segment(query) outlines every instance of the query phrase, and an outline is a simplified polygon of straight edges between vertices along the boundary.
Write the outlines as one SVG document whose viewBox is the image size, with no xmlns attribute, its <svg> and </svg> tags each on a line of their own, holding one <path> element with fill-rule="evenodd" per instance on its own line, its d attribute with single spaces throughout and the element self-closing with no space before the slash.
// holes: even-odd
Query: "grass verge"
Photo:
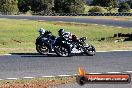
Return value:
<svg viewBox="0 0 132 88">
<path fill-rule="evenodd" d="M 0 54 L 9 53 L 29 53 L 36 52 L 35 47 L 35 40 L 39 34 L 38 33 L 38 29 L 42 27 L 53 32 L 53 34 L 57 36 L 57 32 L 60 28 L 64 28 L 67 31 L 69 31 L 74 34 L 78 36 L 79 37 L 85 36 L 88 37 L 88 41 L 86 42 L 89 42 L 95 46 L 97 50 L 111 50 L 116 49 L 118 50 L 123 49 L 127 49 L 132 50 L 132 42 L 128 42 L 114 43 L 114 41 L 109 41 L 99 42 L 98 40 L 103 37 L 111 37 L 115 34 L 113 33 L 132 33 L 132 29 L 126 28 L 120 28 L 104 26 L 91 24 L 70 23 L 60 22 L 41 21 L 21 20 L 3 19 L 2 19 L 0 19 Z"/>
</svg>

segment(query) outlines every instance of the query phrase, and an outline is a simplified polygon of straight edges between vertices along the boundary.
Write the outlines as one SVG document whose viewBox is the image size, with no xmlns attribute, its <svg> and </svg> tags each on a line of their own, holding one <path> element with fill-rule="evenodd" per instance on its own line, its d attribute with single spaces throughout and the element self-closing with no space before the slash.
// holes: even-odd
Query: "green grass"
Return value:
<svg viewBox="0 0 132 88">
<path fill-rule="evenodd" d="M 119 48 L 115 46 L 122 45 L 125 47 L 129 46 L 131 46 L 125 49 L 132 49 L 131 42 L 118 44 L 119 43 L 107 42 L 98 42 L 97 40 L 103 37 L 109 37 L 113 36 L 114 33 L 132 33 L 132 29 L 124 28 L 118 29 L 120 28 L 112 27 L 114 28 L 109 27 L 105 27 L 98 25 L 88 24 L 70 23 L 58 22 L 40 21 L 22 20 L 4 19 L 0 19 L 0 52 L 1 54 L 6 53 L 26 52 L 35 52 L 35 40 L 39 34 L 38 33 L 38 29 L 42 27 L 53 32 L 53 34 L 57 36 L 57 32 L 60 28 L 64 28 L 65 30 L 70 32 L 78 36 L 79 37 L 85 36 L 88 37 L 89 40 L 88 41 L 96 46 L 98 51 L 102 49 L 97 47 L 103 46 L 101 45 L 103 44 L 107 44 L 110 48 L 111 44 L 117 48 L 117 49 Z M 115 47 L 111 47 L 112 48 L 107 50 L 110 50 Z M 119 49 L 121 49 L 120 47 Z"/>
</svg>

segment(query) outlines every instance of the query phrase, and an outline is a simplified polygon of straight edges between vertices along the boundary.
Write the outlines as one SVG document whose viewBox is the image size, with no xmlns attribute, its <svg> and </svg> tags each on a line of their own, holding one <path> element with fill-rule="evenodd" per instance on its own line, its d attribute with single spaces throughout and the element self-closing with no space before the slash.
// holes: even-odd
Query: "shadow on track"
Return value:
<svg viewBox="0 0 132 88">
<path fill-rule="evenodd" d="M 20 55 L 22 57 L 61 57 L 59 56 L 58 56 L 54 53 L 53 53 L 42 55 L 38 53 L 11 53 L 9 54 L 16 55 Z M 80 53 L 78 54 L 73 54 L 70 56 L 87 56 L 85 55 Z"/>
<path fill-rule="evenodd" d="M 55 54 L 48 54 L 42 55 L 38 53 L 11 53 L 9 54 L 16 55 L 20 55 L 22 57 L 60 57 Z"/>
</svg>

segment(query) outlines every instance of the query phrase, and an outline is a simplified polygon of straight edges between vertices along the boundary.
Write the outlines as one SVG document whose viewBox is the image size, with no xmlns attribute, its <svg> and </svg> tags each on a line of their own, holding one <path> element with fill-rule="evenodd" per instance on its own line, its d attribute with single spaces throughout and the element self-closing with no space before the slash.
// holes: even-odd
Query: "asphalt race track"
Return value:
<svg viewBox="0 0 132 88">
<path fill-rule="evenodd" d="M 12 78 L 30 77 L 38 77 L 56 75 L 77 74 L 77 70 L 79 66 L 81 66 L 85 68 L 88 73 L 93 72 L 97 73 L 99 72 L 103 73 L 108 72 L 119 72 L 132 71 L 132 51 L 125 51 L 123 52 L 119 51 L 121 52 L 116 52 L 96 53 L 96 55 L 94 56 L 85 56 L 81 55 L 69 57 L 57 57 L 56 55 L 44 56 L 37 54 L 16 54 L 9 56 L 0 56 L 0 79 L 8 78 Z"/>
<path fill-rule="evenodd" d="M 57 21 L 72 22 L 85 23 L 89 23 L 98 24 L 112 26 L 121 27 L 128 28 L 132 28 L 132 21 L 126 20 L 118 20 L 104 19 L 100 19 L 86 18 L 78 18 L 64 17 L 50 17 L 46 16 L 48 17 L 42 16 L 18 16 L 4 15 L 0 15 L 0 18 L 4 18 L 15 19 L 22 19 L 37 20 L 42 20 L 53 21 Z"/>
<path fill-rule="evenodd" d="M 77 74 L 77 70 L 79 66 L 83 67 L 87 72 L 88 73 L 101 73 L 116 72 L 123 73 L 132 74 L 132 51 L 122 51 L 118 52 L 104 52 L 96 53 L 96 55 L 94 56 L 86 56 L 80 55 L 69 57 L 57 57 L 56 55 L 52 54 L 50 56 L 46 56 L 33 53 L 31 54 L 17 54 L 17 53 L 10 56 L 0 56 L 0 79 L 14 78 L 33 77 L 51 76 L 54 75 L 67 75 Z M 74 84 L 61 85 L 54 88 L 132 88 L 132 84 L 131 83 L 129 84 L 87 84 L 83 86 L 81 86 L 76 83 Z"/>
<path fill-rule="evenodd" d="M 86 69 L 87 73 L 92 73 L 90 72 L 99 73 L 113 72 L 117 72 L 128 73 L 125 71 L 130 71 L 130 74 L 132 74 L 132 51 L 121 51 L 119 52 L 104 52 L 96 53 L 96 55 L 94 56 L 84 56 L 80 55 L 76 56 L 61 58 L 63 57 L 57 57 L 56 55 L 44 56 L 37 54 L 34 53 L 30 54 L 17 54 L 17 53 L 10 56 L 0 56 L 0 79 L 8 78 L 12 78 L 33 77 L 38 77 L 54 75 L 60 75 L 73 74 L 77 74 L 77 68 L 80 66 L 84 67 Z M 83 86 L 81 86 L 76 83 L 77 84 L 71 84 L 63 85 L 55 87 L 56 88 L 131 88 L 132 86 L 132 84 L 87 84 Z"/>
</svg>

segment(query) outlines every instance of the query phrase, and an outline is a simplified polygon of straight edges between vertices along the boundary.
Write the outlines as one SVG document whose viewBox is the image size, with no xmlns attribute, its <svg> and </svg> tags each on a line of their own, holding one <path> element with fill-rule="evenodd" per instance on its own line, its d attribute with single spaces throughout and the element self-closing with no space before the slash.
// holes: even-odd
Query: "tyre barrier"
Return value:
<svg viewBox="0 0 132 88">
<path fill-rule="evenodd" d="M 42 12 L 37 12 L 39 13 L 30 13 L 33 15 L 48 16 L 132 16 L 132 13 L 48 13 L 46 14 Z M 1 14 L 4 15 L 2 14 L 6 15 L 10 15 L 10 13 L 6 12 L 0 12 L 0 14 Z M 20 12 L 17 14 L 15 15 L 23 14 L 27 14 L 23 12 Z"/>
<path fill-rule="evenodd" d="M 47 14 L 43 12 L 33 13 L 33 12 L 30 14 L 34 15 L 47 16 L 132 16 L 132 13 L 97 13 L 99 12 L 95 13 L 47 13 Z M 8 12 L 0 12 L 0 14 L 5 15 L 10 15 L 10 13 Z M 23 14 L 27 14 L 23 12 L 18 12 L 16 15 Z"/>
<path fill-rule="evenodd" d="M 51 13 L 49 14 L 35 14 L 37 15 L 50 16 L 132 16 L 132 13 L 89 13 L 85 14 L 81 13 Z"/>
<path fill-rule="evenodd" d="M 132 39 L 132 33 L 122 34 L 124 33 L 117 33 L 119 34 L 114 34 L 114 37 L 131 37 Z"/>
</svg>

